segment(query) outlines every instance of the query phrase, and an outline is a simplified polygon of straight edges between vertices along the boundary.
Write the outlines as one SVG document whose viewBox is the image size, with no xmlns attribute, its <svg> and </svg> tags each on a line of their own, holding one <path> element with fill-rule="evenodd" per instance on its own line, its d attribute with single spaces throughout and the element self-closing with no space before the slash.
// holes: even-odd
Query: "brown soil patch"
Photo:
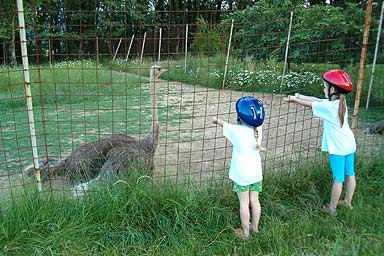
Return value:
<svg viewBox="0 0 384 256">
<path fill-rule="evenodd" d="M 156 171 L 154 177 L 160 179 L 170 179 L 180 183 L 199 183 L 220 181 L 226 179 L 231 153 L 231 144 L 222 136 L 222 129 L 211 122 L 213 116 L 217 116 L 226 121 L 236 123 L 236 117 L 235 104 L 237 99 L 245 95 L 251 95 L 261 100 L 266 108 L 266 117 L 263 127 L 263 140 L 262 145 L 267 148 L 267 152 L 263 153 L 264 167 L 265 172 L 274 172 L 280 174 L 285 174 L 292 171 L 297 166 L 313 163 L 322 164 L 326 158 L 326 154 L 320 151 L 322 132 L 322 126 L 319 119 L 313 117 L 310 109 L 294 104 L 284 103 L 283 96 L 259 93 L 250 93 L 227 90 L 218 90 L 189 85 L 178 82 L 171 82 L 163 81 L 158 88 L 163 88 L 165 97 L 159 99 L 159 108 L 164 110 L 166 114 L 165 119 L 161 124 L 160 141 L 156 156 Z M 371 156 L 382 151 L 383 144 L 383 136 L 366 134 L 359 132 L 356 137 L 358 142 L 358 150 L 366 152 Z"/>
</svg>

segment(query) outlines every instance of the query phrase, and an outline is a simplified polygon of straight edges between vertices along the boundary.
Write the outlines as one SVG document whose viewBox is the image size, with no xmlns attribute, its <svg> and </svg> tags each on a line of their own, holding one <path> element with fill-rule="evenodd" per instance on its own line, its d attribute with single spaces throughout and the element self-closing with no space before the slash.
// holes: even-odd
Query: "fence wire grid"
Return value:
<svg viewBox="0 0 384 256">
<path fill-rule="evenodd" d="M 349 117 L 358 109 L 358 122 L 355 131 L 358 146 L 357 157 L 364 161 L 383 155 L 383 71 L 383 36 L 378 36 L 381 5 L 373 5 L 373 14 L 369 13 L 367 6 L 347 7 L 341 11 L 326 5 L 328 13 L 316 11 L 316 6 L 302 6 L 294 8 L 278 8 L 261 11 L 258 5 L 241 10 L 227 6 L 205 8 L 197 6 L 177 6 L 170 3 L 162 9 L 156 5 L 128 2 L 108 5 L 101 1 L 74 1 L 24 2 L 23 11 L 14 3 L 0 3 L 0 24 L 9 30 L 0 33 L 0 77 L 0 192 L 2 200 L 14 198 L 27 188 L 36 186 L 35 169 L 39 170 L 42 191 L 50 193 L 54 191 L 69 193 L 74 187 L 94 179 L 101 172 L 112 172 L 136 180 L 143 177 L 169 185 L 185 185 L 192 188 L 204 185 L 227 184 L 227 175 L 231 154 L 231 144 L 224 138 L 221 128 L 211 123 L 214 116 L 232 123 L 236 122 L 235 102 L 242 96 L 251 95 L 262 101 L 266 110 L 266 118 L 263 125 L 262 144 L 268 150 L 262 154 L 264 175 L 293 175 L 296 168 L 317 165 L 326 167 L 327 156 L 320 151 L 322 131 L 321 121 L 313 117 L 310 109 L 283 102 L 285 96 L 296 92 L 323 97 L 321 74 L 328 69 L 341 68 L 350 73 L 355 89 L 362 78 L 362 95 L 348 95 Z M 354 34 L 341 24 L 329 20 L 329 11 L 341 16 L 356 13 Z M 167 70 L 157 79 L 152 79 L 150 72 L 153 64 Z M 368 26 L 369 32 L 367 44 L 362 41 Z M 153 124 L 159 123 L 158 141 Z M 25 26 L 20 25 L 20 14 L 25 19 Z M 154 146 L 150 149 L 142 147 L 143 143 Z M 106 165 L 108 155 L 115 157 Z M 24 43 L 27 51 L 26 55 L 21 51 Z M 24 42 L 21 38 L 24 29 L 26 38 Z M 373 92 L 368 98 L 369 86 Z M 363 74 L 359 67 L 363 61 Z M 357 99 L 360 103 L 354 110 Z M 122 163 L 117 163 L 123 154 Z M 27 57 L 28 65 L 22 60 Z M 370 19 L 367 27 L 367 15 Z M 30 80 L 26 81 L 26 72 Z"/>
</svg>

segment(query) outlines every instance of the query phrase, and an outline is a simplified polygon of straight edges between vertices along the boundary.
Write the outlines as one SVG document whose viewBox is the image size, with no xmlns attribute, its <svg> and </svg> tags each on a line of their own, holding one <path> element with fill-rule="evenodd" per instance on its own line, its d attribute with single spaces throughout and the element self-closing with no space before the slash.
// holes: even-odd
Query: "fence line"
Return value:
<svg viewBox="0 0 384 256">
<path fill-rule="evenodd" d="M 28 178 L 23 170 L 32 160 L 40 191 L 70 191 L 72 184 L 58 166 L 79 149 L 89 150 L 89 154 L 97 152 L 98 142 L 116 136 L 123 136 L 127 142 L 144 141 L 152 136 L 146 127 L 155 112 L 159 115 L 159 139 L 154 160 L 155 170 L 143 170 L 142 176 L 150 175 L 154 181 L 170 181 L 178 185 L 197 186 L 227 182 L 227 169 L 230 160 L 231 146 L 224 138 L 221 130 L 211 124 L 211 117 L 216 116 L 230 122 L 236 122 L 235 104 L 238 98 L 247 95 L 254 96 L 262 101 L 266 108 L 267 117 L 263 129 L 263 146 L 269 150 L 262 155 L 266 175 L 274 174 L 293 175 L 296 168 L 313 163 L 324 164 L 324 156 L 319 150 L 322 130 L 319 120 L 313 118 L 311 112 L 307 109 L 285 103 L 283 96 L 297 92 L 321 96 L 321 72 L 327 69 L 344 67 L 356 77 L 358 72 L 360 93 L 355 97 L 359 102 L 366 91 L 363 85 L 364 61 L 368 60 L 372 51 L 367 43 L 369 33 L 365 33 L 363 46 L 349 45 L 340 54 L 327 47 L 339 39 L 324 37 L 303 41 L 298 40 L 299 35 L 311 35 L 335 28 L 305 27 L 306 22 L 295 11 L 295 22 L 292 11 L 281 10 L 281 16 L 266 19 L 254 20 L 233 14 L 234 19 L 219 22 L 215 20 L 202 21 L 195 24 L 144 24 L 140 30 L 106 34 L 96 31 L 103 29 L 116 32 L 129 26 L 114 21 L 105 28 L 99 26 L 96 19 L 83 27 L 89 32 L 82 34 L 82 28 L 76 36 L 63 34 L 44 37 L 44 26 L 37 24 L 25 28 L 20 21 L 20 36 L 21 54 L 17 57 L 23 60 L 23 68 L 13 67 L 0 67 L 0 75 L 5 78 L 0 83 L 0 152 L 0 191 L 11 191 L 24 189 L 35 181 Z M 380 94 L 374 95 L 369 113 L 362 110 L 364 120 L 357 120 L 358 115 L 352 116 L 361 126 L 355 131 L 359 146 L 359 155 L 373 157 L 383 153 L 383 136 L 369 133 L 372 123 L 370 116 L 381 112 Z M 168 73 L 153 82 L 150 78 L 150 66 L 155 63 L 167 69 Z M 359 71 L 353 65 L 342 66 L 345 61 L 356 58 L 353 54 L 361 50 L 366 56 L 361 59 Z M 318 44 L 323 46 L 307 54 L 300 52 L 302 44 L 308 44 L 308 48 Z M 73 160 L 85 165 L 90 158 L 84 157 Z M 74 26 L 68 13 L 68 24 L 62 24 L 60 28 Z M 53 49 L 52 58 L 44 52 L 47 47 Z M 20 72 L 26 76 L 23 85 L 18 79 Z M 289 29 L 286 25 L 270 30 L 275 24 L 289 24 Z M 89 171 L 100 172 L 99 167 L 90 166 Z M 379 53 L 378 73 L 382 72 Z M 151 95 L 156 97 L 156 104 L 149 100 Z M 318 17 L 310 17 L 320 20 L 324 18 L 320 12 Z M 25 95 L 22 95 L 21 85 L 25 86 Z M 52 10 L 39 10 L 41 15 Z M 184 43 L 184 52 L 177 49 Z M 348 43 L 355 38 L 343 38 Z M 99 159 L 101 163 L 106 156 L 102 154 Z M 374 81 L 379 89 L 381 81 Z M 369 24 L 365 22 L 365 29 L 369 28 Z M 29 102 L 25 111 L 25 100 Z M 103 17 L 104 13 L 94 14 Z M 266 44 L 260 46 L 262 39 Z M 36 15 L 31 9 L 31 16 Z"/>
</svg>

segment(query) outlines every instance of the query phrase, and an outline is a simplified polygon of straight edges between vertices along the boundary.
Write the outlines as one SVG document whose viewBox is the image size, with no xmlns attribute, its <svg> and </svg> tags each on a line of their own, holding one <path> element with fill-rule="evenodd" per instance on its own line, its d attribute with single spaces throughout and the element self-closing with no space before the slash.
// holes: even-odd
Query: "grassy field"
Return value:
<svg viewBox="0 0 384 256">
<path fill-rule="evenodd" d="M 149 89 L 148 80 L 134 74 L 113 71 L 107 66 L 100 66 L 96 68 L 95 63 L 88 61 L 83 62 L 70 62 L 59 64 L 53 67 L 31 67 L 31 88 L 33 97 L 35 126 L 39 155 L 43 156 L 47 155 L 55 158 L 69 154 L 70 150 L 77 147 L 86 142 L 92 141 L 111 133 L 145 134 L 150 120 L 150 109 L 141 106 L 149 106 Z M 1 129 L 0 162 L 5 164 L 0 169 L 9 169 L 10 174 L 22 169 L 25 162 L 30 162 L 31 153 L 28 122 L 22 72 L 22 68 L 4 69 L 0 70 L 0 72 L 4 78 L 0 83 L 0 119 Z M 143 74 L 147 75 L 148 69 L 140 70 Z"/>
<path fill-rule="evenodd" d="M 369 164 L 359 161 L 357 168 L 357 189 L 354 200 L 354 210 L 339 209 L 337 217 L 323 215 L 319 208 L 328 201 L 330 190 L 330 170 L 322 170 L 317 166 L 308 166 L 289 177 L 265 176 L 264 181 L 264 190 L 261 195 L 262 215 L 259 233 L 251 236 L 250 240 L 246 241 L 236 237 L 235 230 L 240 224 L 238 213 L 238 203 L 236 195 L 228 189 L 221 186 L 192 191 L 188 191 L 163 184 L 152 184 L 149 180 L 143 179 L 138 182 L 119 182 L 113 186 L 101 188 L 88 196 L 77 200 L 69 198 L 54 198 L 47 194 L 37 195 L 31 191 L 7 207 L 2 206 L 0 218 L 0 255 L 7 255 L 382 255 L 384 251 L 384 225 L 382 218 L 384 211 L 383 191 L 384 179 L 383 159 L 378 159 Z"/>
</svg>

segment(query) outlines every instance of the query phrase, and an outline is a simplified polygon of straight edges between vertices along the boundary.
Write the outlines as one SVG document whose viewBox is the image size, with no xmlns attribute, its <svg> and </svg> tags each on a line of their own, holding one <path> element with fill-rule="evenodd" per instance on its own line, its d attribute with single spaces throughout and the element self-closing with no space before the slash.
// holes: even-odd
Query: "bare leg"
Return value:
<svg viewBox="0 0 384 256">
<path fill-rule="evenodd" d="M 336 181 L 336 178 L 333 183 L 332 190 L 331 200 L 330 203 L 329 207 L 331 211 L 336 211 L 336 208 L 340 198 L 342 190 L 343 184 Z"/>
<path fill-rule="evenodd" d="M 240 216 L 242 228 L 242 234 L 243 238 L 248 238 L 249 236 L 249 223 L 250 219 L 249 202 L 249 191 L 245 191 L 247 192 L 238 192 L 237 194 L 239 199 L 240 205 Z"/>
<path fill-rule="evenodd" d="M 261 212 L 261 206 L 259 200 L 259 193 L 255 191 L 250 191 L 250 201 L 252 209 L 252 222 L 250 228 L 251 231 L 254 232 L 258 232 L 259 220 L 260 220 Z"/>
<path fill-rule="evenodd" d="M 353 197 L 356 186 L 356 181 L 355 176 L 346 176 L 346 189 L 345 198 L 344 200 L 346 205 L 351 206 L 351 202 Z"/>
</svg>

